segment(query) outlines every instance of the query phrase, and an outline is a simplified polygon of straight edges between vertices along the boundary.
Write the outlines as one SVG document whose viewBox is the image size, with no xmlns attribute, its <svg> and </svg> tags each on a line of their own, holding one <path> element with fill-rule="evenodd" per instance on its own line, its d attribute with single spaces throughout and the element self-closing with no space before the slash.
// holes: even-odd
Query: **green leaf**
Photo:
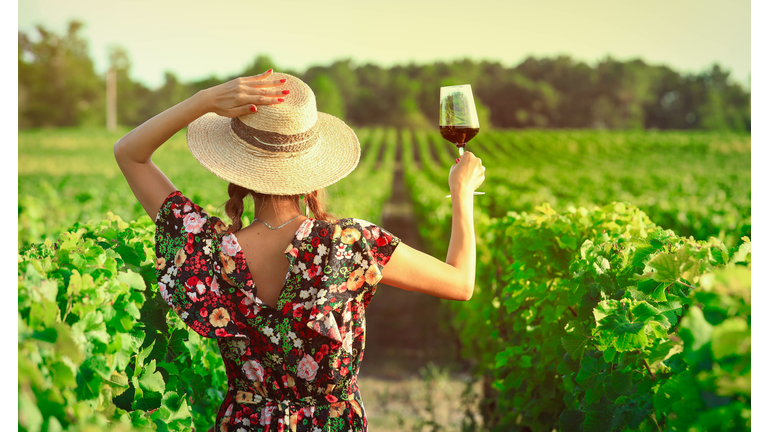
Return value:
<svg viewBox="0 0 768 432">
<path fill-rule="evenodd" d="M 735 317 L 726 320 L 712 329 L 712 351 L 715 358 L 719 360 L 731 355 L 747 355 L 751 350 L 751 338 L 749 326 L 743 318 Z"/>
<path fill-rule="evenodd" d="M 160 373 L 156 371 L 156 365 L 155 360 L 151 360 L 146 367 L 138 381 L 140 388 L 144 391 L 148 391 L 162 393 L 165 389 L 165 383 Z"/>
<path fill-rule="evenodd" d="M 117 279 L 121 282 L 126 284 L 132 289 L 141 291 L 145 290 L 146 286 L 144 281 L 140 274 L 132 272 L 131 270 L 125 270 L 127 271 L 118 273 Z"/>
<path fill-rule="evenodd" d="M 616 371 L 610 376 L 610 385 L 617 394 L 624 395 L 628 394 L 632 386 L 632 377 L 631 373 L 624 373 Z"/>
<path fill-rule="evenodd" d="M 679 254 L 661 253 L 648 262 L 648 266 L 656 270 L 651 276 L 655 280 L 659 282 L 675 282 L 681 275 L 681 267 L 683 263 Z"/>
<path fill-rule="evenodd" d="M 576 377 L 576 382 L 584 388 L 589 388 L 594 387 L 602 381 L 602 375 L 603 373 L 599 359 L 588 357 L 582 360 L 580 369 Z"/>
<path fill-rule="evenodd" d="M 586 334 L 579 326 L 572 331 L 561 338 L 561 342 L 564 349 L 577 361 L 581 361 L 581 360 L 587 347 L 588 342 L 591 337 Z"/>
<path fill-rule="evenodd" d="M 631 307 L 631 312 L 634 318 L 634 322 L 646 323 L 656 318 L 656 316 L 660 314 L 660 311 L 656 308 L 644 301 L 640 301 L 635 304 Z"/>
<path fill-rule="evenodd" d="M 583 413 L 579 411 L 567 410 L 563 410 L 560 415 L 559 418 L 560 421 L 558 431 L 563 432 L 581 432 L 581 427 L 585 417 Z"/>
<path fill-rule="evenodd" d="M 589 405 L 584 408 L 585 418 L 583 425 L 583 432 L 611 432 L 615 429 L 614 418 L 615 406 L 611 404 L 596 403 L 596 404 Z"/>
<path fill-rule="evenodd" d="M 681 321 L 681 327 L 679 333 L 685 343 L 685 351 L 691 350 L 696 351 L 700 349 L 706 344 L 710 342 L 713 331 L 713 327 L 706 320 L 701 310 L 696 307 L 692 307 L 689 311 L 687 316 Z"/>
</svg>

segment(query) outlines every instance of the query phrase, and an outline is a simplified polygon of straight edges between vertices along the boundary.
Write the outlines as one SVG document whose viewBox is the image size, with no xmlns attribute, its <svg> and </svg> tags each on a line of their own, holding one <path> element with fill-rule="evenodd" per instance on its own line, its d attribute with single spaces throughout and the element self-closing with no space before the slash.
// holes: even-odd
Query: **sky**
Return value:
<svg viewBox="0 0 768 432">
<path fill-rule="evenodd" d="M 333 1 L 287 1 L 283 2 L 171 0 L 23 0 L 18 3 L 18 30 L 33 36 L 36 24 L 62 34 L 71 18 L 86 23 L 81 35 L 87 39 L 98 73 L 106 70 L 108 48 L 113 45 L 123 46 L 130 56 L 132 77 L 154 88 L 162 84 L 165 71 L 173 71 L 183 82 L 215 76 L 223 78 L 241 71 L 259 54 L 268 54 L 275 62 L 276 69 L 289 68 L 300 72 L 313 65 L 326 65 L 337 59 L 350 58 L 359 64 L 370 62 L 384 66 L 466 58 L 497 61 L 512 67 L 531 55 L 539 57 L 565 54 L 592 64 L 609 55 L 620 60 L 640 58 L 651 64 L 665 64 L 683 73 L 701 72 L 716 62 L 730 71 L 732 78 L 750 88 L 750 1 L 741 0 L 608 0 L 495 0 L 455 1 L 451 0 Z"/>
</svg>

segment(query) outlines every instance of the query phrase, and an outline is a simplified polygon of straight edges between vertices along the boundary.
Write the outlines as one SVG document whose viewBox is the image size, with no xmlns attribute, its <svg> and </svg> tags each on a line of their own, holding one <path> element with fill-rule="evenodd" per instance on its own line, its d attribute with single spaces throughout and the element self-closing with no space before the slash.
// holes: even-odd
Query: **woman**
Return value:
<svg viewBox="0 0 768 432">
<path fill-rule="evenodd" d="M 474 191 L 484 181 L 482 161 L 467 151 L 448 176 L 453 203 L 452 231 L 446 263 L 413 249 L 382 228 L 358 219 L 334 219 L 325 213 L 317 192 L 346 176 L 356 167 L 361 152 L 354 132 L 339 119 L 317 111 L 313 91 L 297 78 L 269 70 L 261 75 L 236 79 L 200 92 L 142 124 L 115 143 L 115 157 L 137 199 L 157 224 L 156 239 L 158 287 L 162 296 L 191 328 L 205 337 L 217 337 L 228 376 L 229 389 L 216 419 L 216 431 L 327 431 L 368 430 L 364 409 L 356 381 L 365 341 L 365 311 L 378 282 L 447 299 L 470 300 L 475 274 L 475 247 L 472 208 Z M 186 125 L 188 145 L 194 157 L 211 172 L 230 182 L 225 210 L 233 222 L 229 227 L 186 198 L 150 160 L 154 151 Z M 255 200 L 254 224 L 243 228 L 241 220 L 246 196 Z M 313 212 L 313 218 L 302 215 L 301 202 Z"/>
</svg>

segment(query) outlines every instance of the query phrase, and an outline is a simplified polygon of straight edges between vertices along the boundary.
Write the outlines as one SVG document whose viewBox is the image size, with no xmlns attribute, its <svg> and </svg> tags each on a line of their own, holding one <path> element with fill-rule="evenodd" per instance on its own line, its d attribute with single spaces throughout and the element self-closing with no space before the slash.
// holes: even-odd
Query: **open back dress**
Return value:
<svg viewBox="0 0 768 432">
<path fill-rule="evenodd" d="M 218 218 L 212 217 L 178 191 L 167 196 L 157 216 L 156 244 L 158 289 L 163 298 L 190 328 L 205 337 L 217 338 L 228 378 L 228 391 L 218 413 L 215 430 L 227 432 L 281 431 L 367 431 L 367 419 L 356 380 L 365 345 L 365 310 L 374 294 L 383 269 L 401 240 L 379 227 L 359 219 L 341 219 L 334 223 L 308 218 L 300 226 L 285 251 L 290 265 L 275 309 L 260 300 L 244 255 L 235 236 L 227 232 L 228 226 Z"/>
</svg>

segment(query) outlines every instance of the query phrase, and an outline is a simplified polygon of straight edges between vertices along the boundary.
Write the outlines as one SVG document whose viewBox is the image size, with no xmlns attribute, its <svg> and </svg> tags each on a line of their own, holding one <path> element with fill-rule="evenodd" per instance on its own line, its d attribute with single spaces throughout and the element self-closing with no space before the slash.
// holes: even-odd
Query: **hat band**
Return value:
<svg viewBox="0 0 768 432">
<path fill-rule="evenodd" d="M 231 119 L 231 129 L 238 138 L 256 148 L 272 153 L 286 153 L 303 152 L 313 146 L 317 141 L 318 136 L 316 124 L 306 131 L 297 134 L 289 135 L 256 129 L 245 124 L 239 118 L 235 117 Z"/>
</svg>

